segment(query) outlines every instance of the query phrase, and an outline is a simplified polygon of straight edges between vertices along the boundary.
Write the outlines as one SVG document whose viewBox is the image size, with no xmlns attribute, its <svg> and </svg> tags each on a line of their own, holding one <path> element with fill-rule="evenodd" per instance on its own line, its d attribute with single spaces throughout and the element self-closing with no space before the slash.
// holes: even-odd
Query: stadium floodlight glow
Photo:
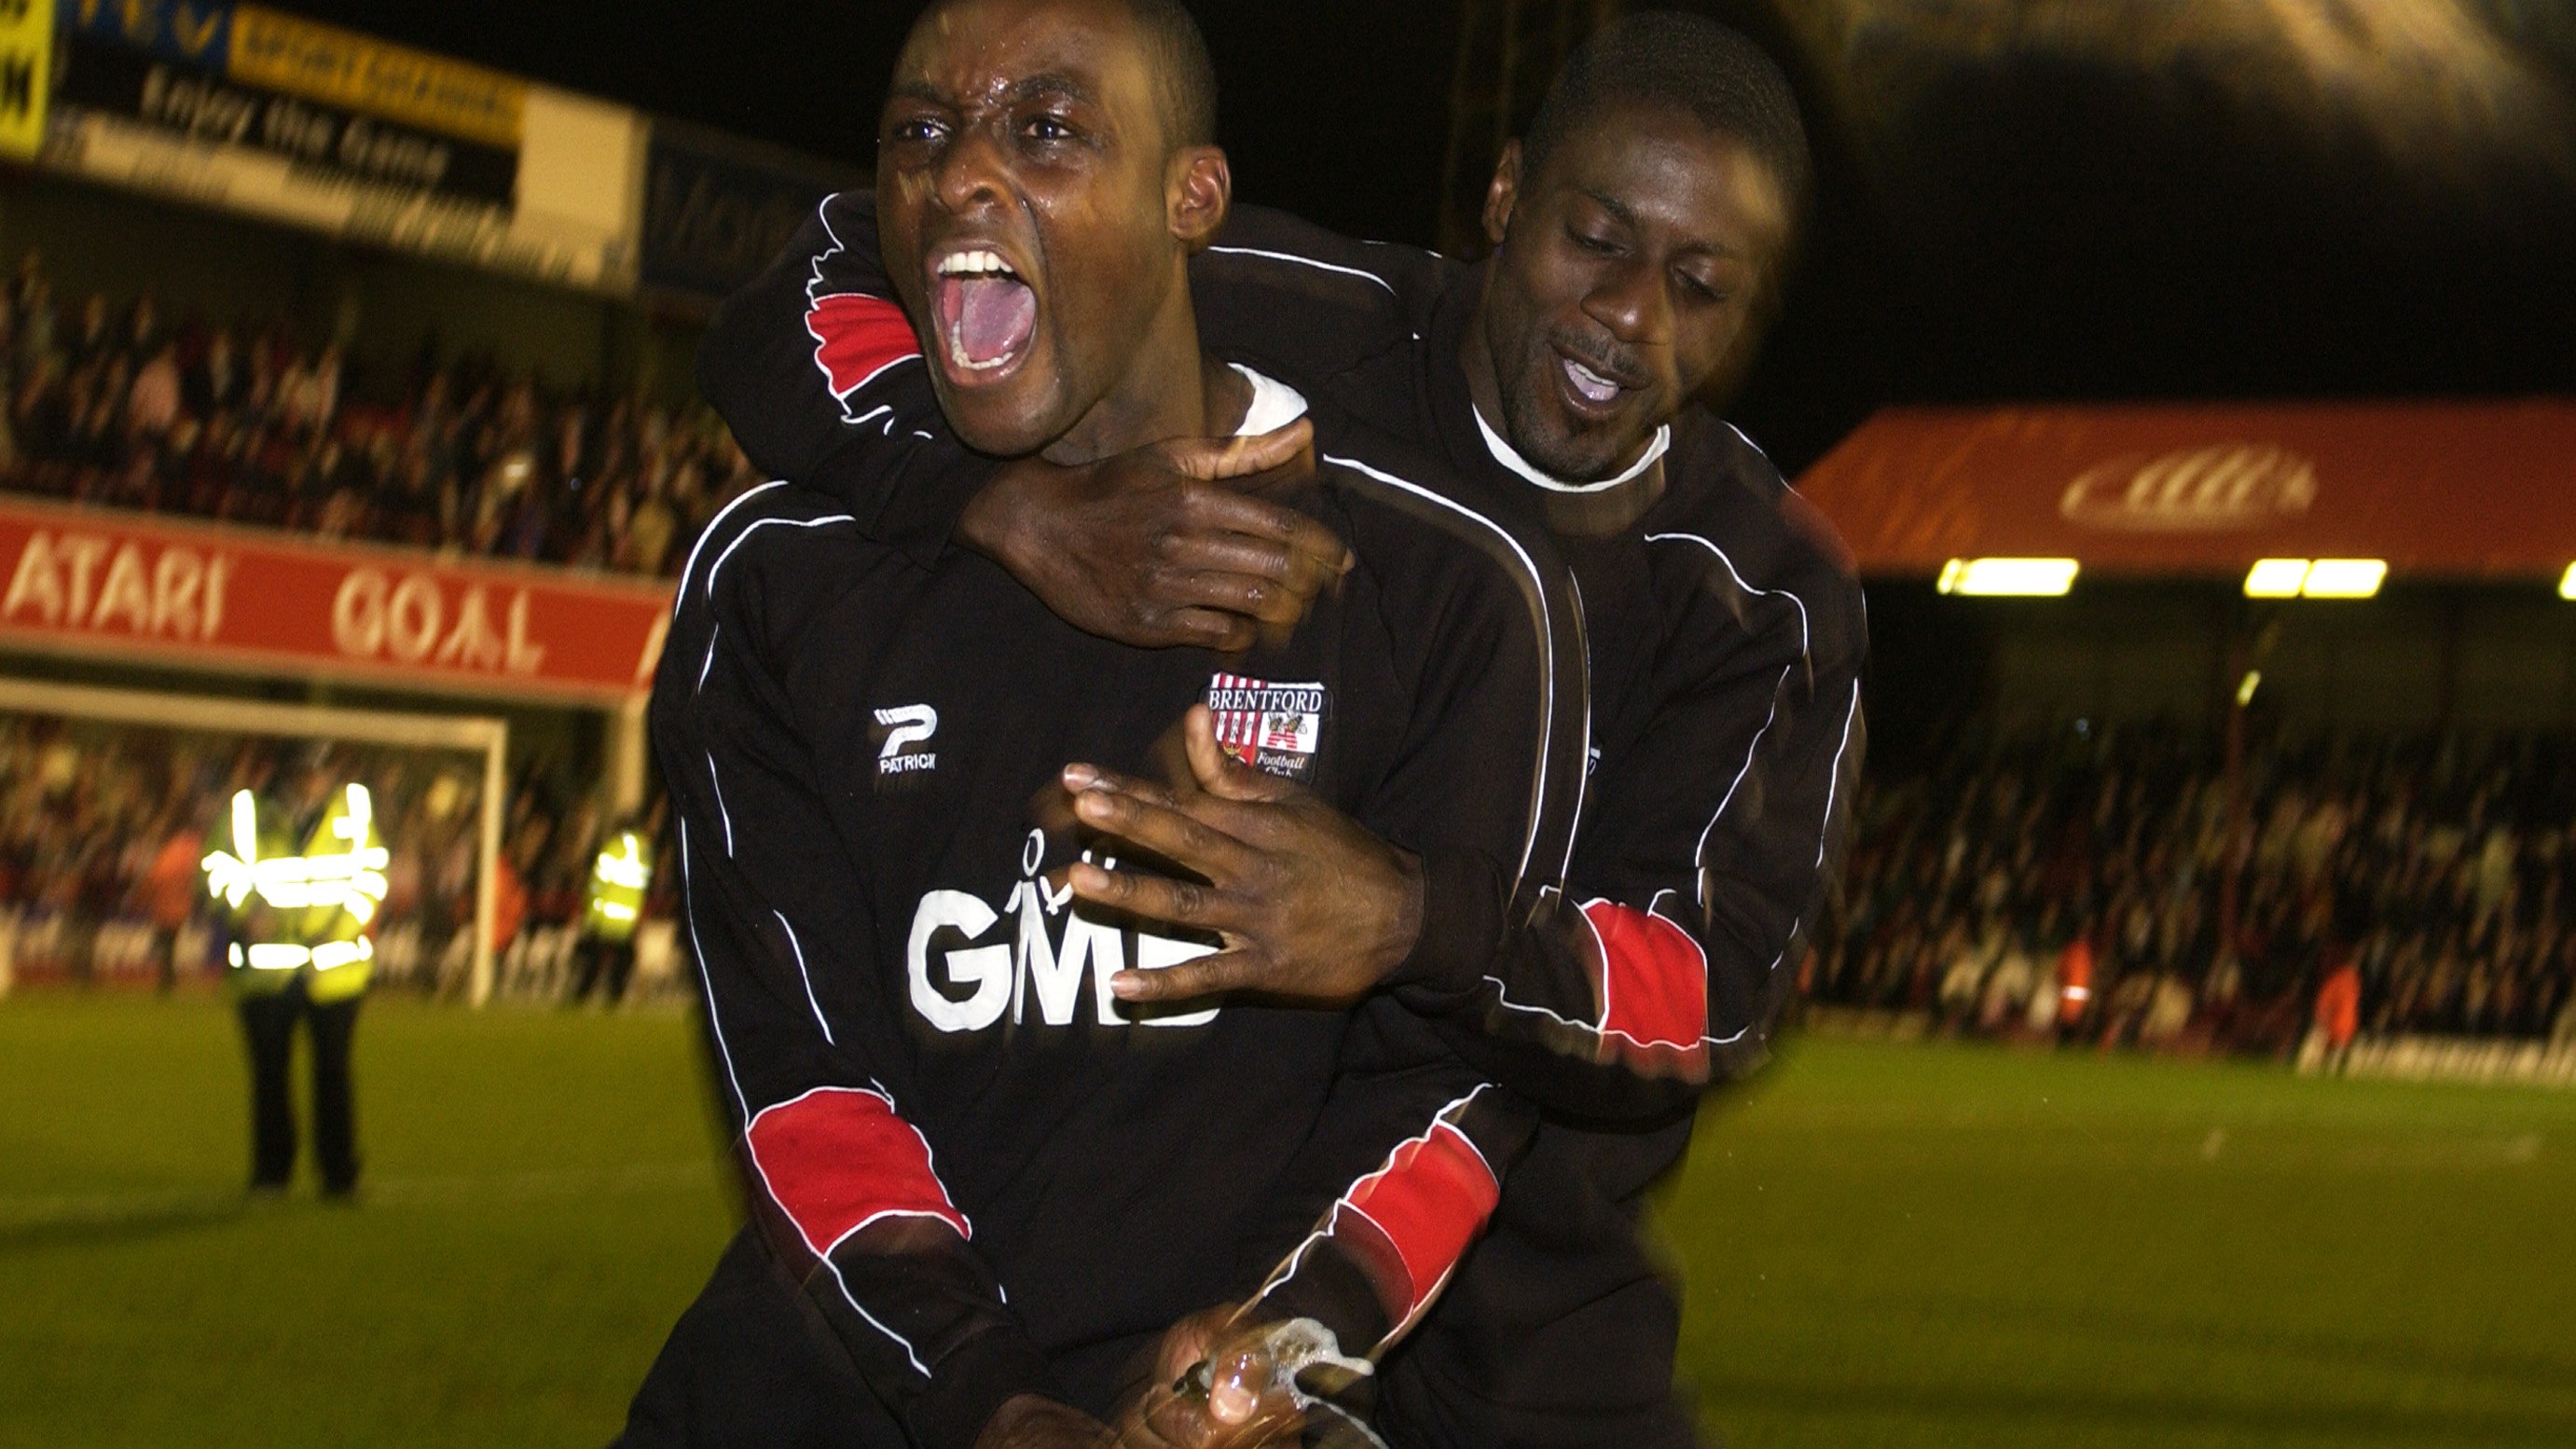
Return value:
<svg viewBox="0 0 2576 1449">
<path fill-rule="evenodd" d="M 2314 599 L 2363 599 L 2377 595 L 2389 568 L 2381 559 L 2258 559 L 2246 576 L 2244 592 L 2248 598 L 2265 599 L 2309 598 Z M 2571 576 L 2576 576 L 2576 567 L 2571 567 Z"/>
<path fill-rule="evenodd" d="M 2576 563 L 2571 563 L 2560 581 L 2558 593 L 2562 599 L 2576 601 Z"/>
<path fill-rule="evenodd" d="M 2252 566 L 2245 579 L 2244 593 L 2248 598 L 2265 599 L 2282 599 L 2298 597 L 2311 569 L 2311 559 L 2260 559 Z"/>
<path fill-rule="evenodd" d="M 1972 559 L 1953 558 L 1945 564 L 1935 584 L 1940 593 L 1967 596 L 2006 597 L 2054 597 L 2067 595 L 2081 567 L 2076 559 L 1991 557 Z"/>
<path fill-rule="evenodd" d="M 2363 599 L 2373 597 L 2379 592 L 2388 571 L 2387 562 L 2377 559 L 2318 559 L 2310 566 L 2301 593 L 2303 597 L 2314 599 Z"/>
<path fill-rule="evenodd" d="M 2236 702 L 2241 709 L 2250 705 L 2261 685 L 2263 676 L 2259 670 L 2249 670 L 2243 677 L 2236 693 Z"/>
</svg>

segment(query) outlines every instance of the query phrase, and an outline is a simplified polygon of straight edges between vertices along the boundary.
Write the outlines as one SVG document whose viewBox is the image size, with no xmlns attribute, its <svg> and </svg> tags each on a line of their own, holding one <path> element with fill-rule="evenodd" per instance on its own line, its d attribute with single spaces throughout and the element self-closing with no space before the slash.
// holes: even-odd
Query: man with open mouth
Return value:
<svg viewBox="0 0 2576 1449">
<path fill-rule="evenodd" d="M 1691 404 L 1746 366 L 1803 211 L 1809 160 L 1786 80 L 1741 36 L 1690 16 L 1635 15 L 1589 41 L 1496 172 L 1485 219 L 1494 259 L 1469 269 L 1245 207 L 1192 269 L 1202 331 L 1216 352 L 1264 368 L 1442 452 L 1478 502 L 1550 527 L 1581 581 L 1594 684 L 1596 768 L 1568 884 L 1487 923 L 1498 946 L 1482 977 L 1397 992 L 1432 1011 L 1460 1053 L 1560 1110 L 1507 1184 L 1494 1226 L 1385 1379 L 1390 1439 L 1428 1445 L 1684 1445 L 1693 1428 L 1670 1394 L 1677 1307 L 1636 1235 L 1643 1192 L 1679 1159 L 1696 1090 L 1757 1068 L 1841 851 L 1863 741 L 1857 687 L 1866 638 L 1858 588 L 1839 545 L 1746 438 Z M 701 386 L 763 465 L 839 479 L 876 535 L 927 558 L 961 545 L 996 559 L 1070 621 L 1135 644 L 1242 643 L 1282 626 L 1328 581 L 1335 546 L 1268 501 L 1211 487 L 1224 458 L 1187 442 L 1071 468 L 981 457 L 946 439 L 901 375 L 850 367 L 849 308 L 884 287 L 870 196 L 833 197 L 770 273 L 727 305 L 701 354 Z M 1118 983 L 1135 1000 L 1229 986 L 1338 999 L 1370 987 L 1387 962 L 1313 929 L 1358 909 L 1328 812 L 1274 784 L 1227 776 L 1223 764 L 1176 785 L 1083 768 L 1085 819 L 1147 843 L 1200 878 L 1178 888 L 1133 870 L 1076 870 L 1082 894 L 1224 933 L 1226 954 Z M 1426 882 L 1478 868 L 1426 854 Z"/>
<path fill-rule="evenodd" d="M 942 429 L 981 452 L 1078 466 L 1188 436 L 1311 441 L 1319 464 L 1290 494 L 1321 536 L 1347 540 L 1334 591 L 1295 632 L 1241 652 L 1137 648 L 1078 630 L 978 554 L 916 558 L 873 541 L 836 485 L 781 480 L 751 491 L 710 525 L 686 565 L 651 712 L 655 744 L 678 819 L 684 918 L 700 973 L 719 1102 L 736 1130 L 753 1220 L 674 1333 L 631 1409 L 627 1444 L 1232 1447 L 1347 1423 L 1321 1394 L 1355 1388 L 1424 1315 L 1490 1212 L 1533 1119 L 1392 996 L 1310 1007 L 1218 995 L 1136 1008 L 1111 983 L 1208 953 L 1214 938 L 1076 902 L 1063 876 L 1107 847 L 1076 822 L 1058 772 L 1077 755 L 1141 772 L 1186 714 L 1337 812 L 1352 868 L 1396 882 L 1370 901 L 1415 910 L 1414 852 L 1501 862 L 1474 917 L 1560 868 L 1580 799 L 1586 685 L 1571 582 L 1543 534 L 1481 513 L 1439 464 L 1200 346 L 1186 259 L 1221 227 L 1231 196 L 1202 41 L 1170 0 L 943 0 L 919 19 L 898 62 L 880 134 L 880 219 L 892 296 L 849 297 L 836 315 L 836 364 L 910 382 Z M 1348 914 L 1348 940 L 1408 942 L 1397 978 L 1449 979 L 1480 961 L 1486 942 Z"/>
</svg>

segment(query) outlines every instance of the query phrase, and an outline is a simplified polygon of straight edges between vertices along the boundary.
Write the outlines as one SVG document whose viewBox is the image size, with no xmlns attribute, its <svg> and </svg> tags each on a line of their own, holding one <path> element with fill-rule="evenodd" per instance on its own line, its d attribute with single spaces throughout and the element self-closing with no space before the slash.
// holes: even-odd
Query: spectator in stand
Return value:
<svg viewBox="0 0 2576 1449">
<path fill-rule="evenodd" d="M 1988 959 L 1983 943 L 1972 939 L 1964 921 L 1952 924 L 1943 941 L 1940 954 L 1944 965 L 1936 999 L 1939 1018 L 1946 1029 L 1956 1030 L 1970 1017 L 1980 996 Z"/>
<path fill-rule="evenodd" d="M 2024 1013 L 2040 979 L 2038 965 L 2032 946 L 2032 932 L 2025 928 L 2013 931 L 2010 943 L 1990 976 L 1986 979 L 1977 1014 L 1977 1029 L 1988 1036 L 2002 1033 L 2016 1017 Z"/>
<path fill-rule="evenodd" d="M 125 331 L 119 353 L 130 362 L 138 363 L 158 350 L 165 342 L 158 307 L 152 292 L 146 290 L 137 296 L 127 314 Z"/>
<path fill-rule="evenodd" d="M 234 349 L 230 330 L 215 329 L 207 333 L 194 361 L 185 369 L 182 382 L 182 406 L 193 416 L 204 418 L 231 411 L 241 404 L 246 388 L 246 379 Z"/>
<path fill-rule="evenodd" d="M 19 346 L 22 367 L 56 353 L 55 313 L 50 282 L 43 276 L 41 253 L 31 248 L 24 256 L 10 290 L 14 328 Z"/>
<path fill-rule="evenodd" d="M 610 538 L 618 539 L 616 565 L 635 572 L 657 574 L 663 571 L 679 523 L 670 505 L 667 488 L 649 478 L 641 484 L 641 500 L 634 502 L 622 525 L 609 529 Z M 638 489 L 631 484 L 617 495 L 622 502 Z"/>
<path fill-rule="evenodd" d="M 180 419 L 183 389 L 175 342 L 164 341 L 153 351 L 136 373 L 127 397 L 126 412 L 127 426 L 138 440 L 156 446 L 172 429 Z"/>
<path fill-rule="evenodd" d="M 84 302 L 78 321 L 63 339 L 68 362 L 75 368 L 84 368 L 104 358 L 114 345 L 107 298 L 103 293 L 93 292 Z"/>
<path fill-rule="evenodd" d="M 2342 954 L 2316 994 L 2313 1018 L 2328 1070 L 2339 1069 L 2359 1031 L 2362 984 L 2356 960 L 2348 954 Z"/>
<path fill-rule="evenodd" d="M 193 917 L 204 894 L 201 860 L 207 854 L 203 837 L 180 806 L 174 806 L 160 821 L 165 840 L 153 856 L 139 890 L 153 929 L 153 956 L 158 990 L 166 996 L 174 989 L 177 978 L 177 938 Z"/>
<path fill-rule="evenodd" d="M 489 948 L 497 958 L 517 939 L 528 919 L 529 895 L 519 860 L 525 853 L 526 836 L 520 836 L 511 847 L 501 851 L 496 860 L 497 875 L 494 884 L 495 905 L 489 940 Z"/>
<path fill-rule="evenodd" d="M 2060 954 L 2056 975 L 2058 990 L 2055 1024 L 2060 1034 L 2072 1033 L 2084 1022 L 2092 1008 L 2094 992 L 2094 952 L 2091 939 L 2079 931 L 2068 940 Z"/>
</svg>

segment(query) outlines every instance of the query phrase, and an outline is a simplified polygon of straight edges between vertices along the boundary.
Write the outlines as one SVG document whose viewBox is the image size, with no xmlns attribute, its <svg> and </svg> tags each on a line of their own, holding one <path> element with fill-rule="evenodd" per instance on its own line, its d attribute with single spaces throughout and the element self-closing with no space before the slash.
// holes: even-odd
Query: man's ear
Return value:
<svg viewBox="0 0 2576 1449">
<path fill-rule="evenodd" d="M 1488 188 L 1482 215 L 1483 228 L 1489 245 L 1498 248 L 1504 243 L 1521 188 L 1523 148 L 1518 138 L 1505 143 Z"/>
<path fill-rule="evenodd" d="M 1231 208 L 1230 165 L 1223 149 L 1211 146 L 1185 148 L 1174 156 L 1169 194 L 1170 223 L 1175 237 L 1194 253 L 1211 243 L 1220 231 Z"/>
</svg>

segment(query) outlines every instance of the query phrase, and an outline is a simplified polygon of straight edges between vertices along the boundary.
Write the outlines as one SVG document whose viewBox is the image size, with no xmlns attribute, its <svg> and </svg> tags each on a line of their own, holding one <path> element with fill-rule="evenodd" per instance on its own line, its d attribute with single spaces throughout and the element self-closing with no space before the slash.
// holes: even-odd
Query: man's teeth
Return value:
<svg viewBox="0 0 2576 1449">
<path fill-rule="evenodd" d="M 1009 354 L 979 363 L 969 356 L 962 341 L 952 336 L 949 341 L 949 355 L 953 364 L 963 370 L 973 372 L 992 370 L 1008 365 L 1015 354 Z"/>
<path fill-rule="evenodd" d="M 994 252 L 987 250 L 973 250 L 954 253 L 942 259 L 936 269 L 941 276 L 988 274 L 1016 277 L 1016 273 Z"/>
<path fill-rule="evenodd" d="M 1591 401 L 1597 403 L 1609 402 L 1621 389 L 1616 381 L 1606 378 L 1571 359 L 1564 359 L 1566 369 L 1578 392 Z"/>
</svg>

